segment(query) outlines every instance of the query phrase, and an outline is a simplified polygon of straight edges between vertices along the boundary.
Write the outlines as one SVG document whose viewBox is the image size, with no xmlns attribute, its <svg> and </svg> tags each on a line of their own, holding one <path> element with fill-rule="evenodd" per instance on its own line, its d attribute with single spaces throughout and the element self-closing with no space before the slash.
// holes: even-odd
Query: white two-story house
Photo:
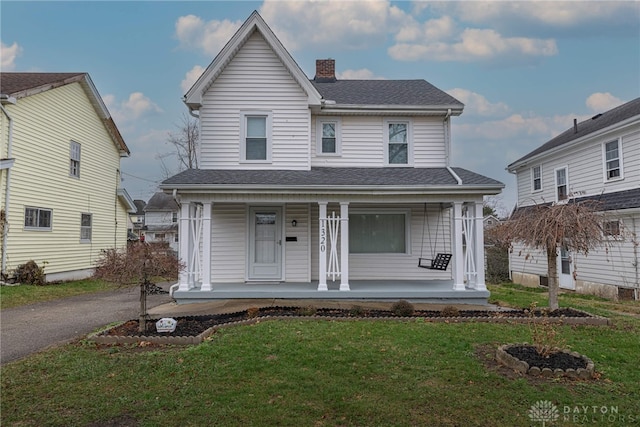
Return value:
<svg viewBox="0 0 640 427">
<path fill-rule="evenodd" d="M 558 258 L 559 284 L 561 288 L 610 297 L 638 298 L 639 278 L 639 256 L 638 237 L 640 233 L 640 97 L 582 122 L 575 121 L 572 127 L 508 166 L 508 170 L 517 175 L 518 207 L 549 203 L 564 203 L 571 199 L 578 201 L 589 199 L 598 201 L 604 213 L 603 231 L 608 237 L 606 244 L 584 256 L 561 249 Z M 510 268 L 513 282 L 531 285 L 546 284 L 547 266 L 546 255 L 518 248 L 510 253 Z"/>
<path fill-rule="evenodd" d="M 164 242 L 168 243 L 170 248 L 178 253 L 178 244 L 179 240 L 178 231 L 178 222 L 179 206 L 171 195 L 161 192 L 156 192 L 149 200 L 144 209 L 145 224 L 143 227 L 145 238 L 145 242 Z"/>
<path fill-rule="evenodd" d="M 451 140 L 451 118 L 462 114 L 463 104 L 424 80 L 336 80 L 334 59 L 317 60 L 315 77 L 309 80 L 259 14 L 254 11 L 183 98 L 191 113 L 199 116 L 201 141 L 199 149 L 199 169 L 187 170 L 164 181 L 160 188 L 180 201 L 180 256 L 187 265 L 172 293 L 178 302 L 223 298 L 366 298 L 485 302 L 488 295 L 484 281 L 482 196 L 499 194 L 504 184 L 450 164 Z"/>
</svg>

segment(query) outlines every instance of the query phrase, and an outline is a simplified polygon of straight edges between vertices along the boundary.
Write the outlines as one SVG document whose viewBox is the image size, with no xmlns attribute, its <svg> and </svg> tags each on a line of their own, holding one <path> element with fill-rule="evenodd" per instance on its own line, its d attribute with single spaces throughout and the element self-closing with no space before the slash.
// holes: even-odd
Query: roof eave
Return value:
<svg viewBox="0 0 640 427">
<path fill-rule="evenodd" d="M 625 120 L 613 124 L 607 127 L 598 130 L 560 145 L 531 156 L 528 154 L 507 166 L 506 170 L 511 173 L 516 173 L 516 170 L 527 165 L 538 162 L 546 157 L 551 156 L 557 153 L 583 143 L 592 139 L 601 137 L 604 134 L 614 131 L 618 131 L 630 126 L 640 123 L 640 115 L 636 115 Z"/>
<path fill-rule="evenodd" d="M 464 107 L 459 105 L 440 105 L 436 106 L 430 105 L 378 105 L 356 104 L 334 104 L 326 103 L 321 107 L 320 112 L 328 114 L 337 113 L 346 113 L 350 112 L 359 113 L 373 112 L 377 113 L 386 112 L 397 114 L 399 113 L 433 115 L 447 115 L 458 116 L 462 114 Z"/>
<path fill-rule="evenodd" d="M 286 185 L 274 187 L 273 185 L 255 184 L 162 184 L 158 187 L 163 190 L 177 190 L 182 192 L 201 193 L 249 193 L 280 194 L 295 194 L 316 193 L 320 192 L 328 194 L 347 194 L 352 193 L 363 194 L 483 194 L 488 195 L 499 194 L 504 187 L 504 184 L 482 185 L 459 185 L 455 184 L 449 185 L 421 186 L 393 185 L 384 186 L 374 185 L 334 186 L 329 188 L 325 185 Z"/>
</svg>

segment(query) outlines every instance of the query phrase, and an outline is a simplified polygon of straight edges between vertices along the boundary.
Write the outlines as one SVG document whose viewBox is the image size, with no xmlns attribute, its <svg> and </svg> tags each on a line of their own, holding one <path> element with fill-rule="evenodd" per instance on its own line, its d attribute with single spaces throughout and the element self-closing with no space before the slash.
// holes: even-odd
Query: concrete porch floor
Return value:
<svg viewBox="0 0 640 427">
<path fill-rule="evenodd" d="M 406 281 L 369 281 L 357 280 L 350 282 L 350 291 L 339 291 L 339 282 L 328 282 L 329 291 L 317 291 L 317 282 L 305 283 L 270 283 L 212 284 L 213 291 L 201 291 L 199 287 L 186 291 L 174 291 L 173 297 L 178 304 L 200 303 L 210 301 L 245 299 L 314 300 L 365 301 L 396 301 L 402 299 L 415 303 L 455 304 L 477 305 L 484 306 L 488 305 L 489 292 L 468 288 L 463 291 L 454 291 L 452 280 Z"/>
</svg>

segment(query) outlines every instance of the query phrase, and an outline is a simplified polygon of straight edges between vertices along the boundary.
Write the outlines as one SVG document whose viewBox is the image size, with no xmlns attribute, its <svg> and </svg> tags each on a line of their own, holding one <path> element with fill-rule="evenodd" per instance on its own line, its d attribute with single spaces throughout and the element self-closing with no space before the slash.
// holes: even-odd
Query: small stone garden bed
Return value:
<svg viewBox="0 0 640 427">
<path fill-rule="evenodd" d="M 146 333 L 138 332 L 138 320 L 130 320 L 105 330 L 92 334 L 87 338 L 100 344 L 125 344 L 143 342 L 180 345 L 198 344 L 214 333 L 216 329 L 229 326 L 247 324 L 269 319 L 316 319 L 339 320 L 379 319 L 418 320 L 429 322 L 445 322 L 449 323 L 468 322 L 525 323 L 543 322 L 555 324 L 578 325 L 608 325 L 608 319 L 570 308 L 563 308 L 552 312 L 542 311 L 532 313 L 526 309 L 501 311 L 485 310 L 459 310 L 452 306 L 446 306 L 441 310 L 411 310 L 404 312 L 397 310 L 369 310 L 355 305 L 349 309 L 302 307 L 254 307 L 247 310 L 233 313 L 199 316 L 176 317 L 177 323 L 175 331 L 161 333 L 156 331 L 156 320 L 148 320 Z"/>
<path fill-rule="evenodd" d="M 573 379 L 579 379 L 586 380 L 594 378 L 594 364 L 591 359 L 578 353 L 567 350 L 556 350 L 547 355 L 540 354 L 538 348 L 532 345 L 524 343 L 525 344 L 513 344 L 503 345 L 498 348 L 496 354 L 496 358 L 501 364 L 521 373 L 533 376 L 540 376 L 545 378 L 560 377 L 567 377 Z"/>
</svg>

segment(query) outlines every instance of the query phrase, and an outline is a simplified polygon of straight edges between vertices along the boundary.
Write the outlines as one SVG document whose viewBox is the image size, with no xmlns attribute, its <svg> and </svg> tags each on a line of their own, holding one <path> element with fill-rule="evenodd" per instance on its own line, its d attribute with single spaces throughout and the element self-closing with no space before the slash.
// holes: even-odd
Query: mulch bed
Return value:
<svg viewBox="0 0 640 427">
<path fill-rule="evenodd" d="M 416 310 L 409 316 L 400 316 L 390 310 L 375 310 L 363 309 L 356 306 L 350 309 L 331 309 L 304 307 L 266 307 L 225 314 L 199 316 L 177 317 L 177 325 L 175 331 L 170 333 L 157 333 L 155 324 L 158 319 L 148 321 L 146 333 L 141 334 L 138 330 L 138 320 L 131 320 L 101 333 L 102 336 L 126 336 L 131 337 L 143 335 L 147 337 L 155 336 L 174 337 L 196 336 L 213 327 L 251 321 L 260 318 L 316 318 L 339 319 L 374 319 L 393 318 L 402 319 L 421 318 L 427 321 L 445 321 L 452 322 L 475 321 L 517 322 L 537 320 L 554 321 L 570 324 L 576 321 L 586 324 L 606 324 L 606 319 L 600 318 L 581 311 L 568 308 L 563 308 L 550 312 L 537 311 L 532 316 L 527 309 L 503 311 L 483 310 L 455 310 L 447 312 L 446 310 Z"/>
<path fill-rule="evenodd" d="M 587 361 L 582 358 L 563 352 L 558 352 L 552 353 L 546 357 L 540 354 L 536 348 L 532 346 L 518 346 L 507 348 L 505 351 L 517 359 L 527 362 L 530 366 L 534 366 L 541 369 L 545 368 L 556 369 L 564 369 L 562 370 L 572 369 L 576 370 L 581 368 L 586 370 L 587 366 Z"/>
</svg>

